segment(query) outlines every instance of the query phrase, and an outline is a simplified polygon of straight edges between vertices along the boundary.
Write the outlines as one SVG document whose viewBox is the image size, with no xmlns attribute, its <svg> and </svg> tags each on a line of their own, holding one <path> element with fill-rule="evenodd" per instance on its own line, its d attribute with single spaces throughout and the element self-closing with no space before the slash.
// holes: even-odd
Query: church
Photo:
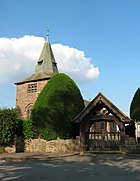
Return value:
<svg viewBox="0 0 140 181">
<path fill-rule="evenodd" d="M 105 143 L 110 144 L 110 139 L 112 147 L 112 140 L 114 141 L 113 145 L 113 149 L 119 141 L 124 142 L 125 130 L 125 124 L 128 124 L 134 121 L 129 118 L 121 111 L 109 100 L 100 92 L 91 102 L 85 101 L 85 108 L 73 121 L 73 125 L 79 128 L 78 135 L 76 136 L 80 136 L 81 144 L 86 147 L 89 147 L 89 142 L 93 141 L 95 144 L 97 139 L 98 141 L 102 140 L 106 140 Z M 35 102 L 39 94 L 50 79 L 54 75 L 58 73 L 57 63 L 56 63 L 51 46 L 47 35 L 45 43 L 39 58 L 37 62 L 36 67 L 32 75 L 19 82 L 16 82 L 16 107 L 21 116 L 25 119 L 28 119 L 29 117 Z M 118 150 L 118 144 L 117 147 Z M 104 145 L 107 146 L 109 145 Z"/>
<path fill-rule="evenodd" d="M 15 83 L 16 85 L 16 108 L 23 118 L 28 119 L 29 117 L 34 104 L 39 94 L 43 88 L 47 83 L 52 76 L 58 73 L 57 63 L 56 63 L 52 50 L 50 43 L 47 35 L 47 38 L 43 48 L 36 66 L 35 70 L 31 76 L 19 82 Z"/>
</svg>

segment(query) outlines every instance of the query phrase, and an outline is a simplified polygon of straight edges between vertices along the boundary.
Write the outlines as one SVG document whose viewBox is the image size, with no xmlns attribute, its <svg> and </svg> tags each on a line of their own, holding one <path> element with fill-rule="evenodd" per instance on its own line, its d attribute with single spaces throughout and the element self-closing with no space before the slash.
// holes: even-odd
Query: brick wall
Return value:
<svg viewBox="0 0 140 181">
<path fill-rule="evenodd" d="M 41 80 L 43 81 L 31 82 L 20 84 L 18 84 L 16 90 L 16 107 L 20 113 L 22 117 L 24 117 L 26 119 L 28 118 L 28 114 L 29 108 L 30 110 L 33 106 L 39 94 L 48 81 L 49 80 Z M 29 94 L 28 89 L 28 85 L 32 85 L 30 84 L 37 84 L 37 90 L 34 92 L 30 92 Z"/>
</svg>

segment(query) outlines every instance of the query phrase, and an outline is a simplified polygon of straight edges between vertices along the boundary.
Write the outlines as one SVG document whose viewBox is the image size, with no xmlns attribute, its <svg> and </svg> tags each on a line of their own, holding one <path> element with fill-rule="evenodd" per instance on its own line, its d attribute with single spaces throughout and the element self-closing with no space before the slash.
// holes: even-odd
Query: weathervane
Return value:
<svg viewBox="0 0 140 181">
<path fill-rule="evenodd" d="M 47 42 L 49 39 L 49 26 L 47 26 Z"/>
</svg>

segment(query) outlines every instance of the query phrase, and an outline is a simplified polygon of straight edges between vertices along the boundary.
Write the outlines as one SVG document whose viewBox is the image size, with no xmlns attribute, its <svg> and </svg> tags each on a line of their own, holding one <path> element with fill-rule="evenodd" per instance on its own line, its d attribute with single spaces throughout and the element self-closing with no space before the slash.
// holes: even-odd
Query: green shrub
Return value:
<svg viewBox="0 0 140 181">
<path fill-rule="evenodd" d="M 49 141 L 50 140 L 54 140 L 59 136 L 55 131 L 50 128 L 50 130 L 47 126 L 47 128 L 40 128 L 39 131 L 39 135 L 41 138 Z"/>
<path fill-rule="evenodd" d="M 33 127 L 37 134 L 38 134 L 43 138 L 47 139 L 48 140 L 52 139 L 56 139 L 56 137 L 65 138 L 72 136 L 71 133 L 71 121 L 84 107 L 84 102 L 80 92 L 77 86 L 73 80 L 69 77 L 67 75 L 60 73 L 62 74 L 57 74 L 52 77 L 43 89 L 39 95 L 36 101 L 31 114 L 31 119 L 33 123 Z"/>
<path fill-rule="evenodd" d="M 0 109 L 0 145 L 6 145 L 10 144 L 13 140 L 14 139 L 14 135 L 18 132 L 17 129 L 18 131 L 20 121 L 21 121 L 19 116 L 16 110 L 17 109 L 13 109 L 3 108 L 4 109 Z"/>
<path fill-rule="evenodd" d="M 135 93 L 130 106 L 130 116 L 131 118 L 136 120 L 140 120 L 140 89 L 139 87 Z"/>
<path fill-rule="evenodd" d="M 23 136 L 25 139 L 29 139 L 33 138 L 33 134 L 32 125 L 32 120 L 23 120 L 22 125 L 23 123 Z"/>
</svg>

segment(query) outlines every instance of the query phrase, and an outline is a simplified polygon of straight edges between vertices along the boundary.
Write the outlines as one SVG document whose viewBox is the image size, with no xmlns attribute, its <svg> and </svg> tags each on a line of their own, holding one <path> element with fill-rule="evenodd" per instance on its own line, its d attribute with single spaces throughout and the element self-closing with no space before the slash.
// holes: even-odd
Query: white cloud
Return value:
<svg viewBox="0 0 140 181">
<path fill-rule="evenodd" d="M 52 47 L 55 57 L 57 61 L 60 72 L 64 72 L 71 76 L 73 79 L 80 83 L 84 83 L 90 80 L 98 78 L 99 74 L 99 69 L 92 64 L 90 63 L 90 59 L 86 57 L 85 56 L 84 52 L 76 49 L 77 48 L 71 48 L 71 47 L 60 44 L 53 44 Z"/>
<path fill-rule="evenodd" d="M 19 81 L 23 79 L 32 74 L 35 68 L 36 63 L 38 59 L 44 43 L 45 42 L 44 38 L 26 35 L 27 36 L 25 36 L 21 38 L 0 38 L 0 83 L 5 82 L 14 82 Z M 56 61 L 58 65 L 59 72 L 63 72 L 71 76 L 76 82 L 80 83 L 84 83 L 91 80 L 98 78 L 99 74 L 99 69 L 92 64 L 91 63 L 89 58 L 85 57 L 85 56 L 84 52 L 71 47 L 60 44 L 53 44 L 52 47 Z"/>
</svg>

